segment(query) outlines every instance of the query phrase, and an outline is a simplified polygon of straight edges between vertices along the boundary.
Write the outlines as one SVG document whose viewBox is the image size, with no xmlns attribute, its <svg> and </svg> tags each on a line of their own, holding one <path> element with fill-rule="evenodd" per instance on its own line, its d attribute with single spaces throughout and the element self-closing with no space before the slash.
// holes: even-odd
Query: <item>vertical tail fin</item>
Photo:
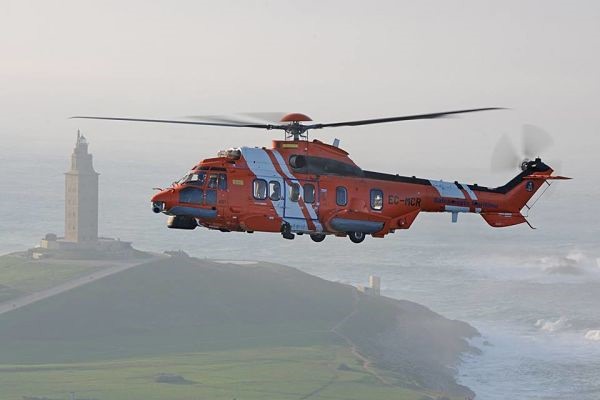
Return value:
<svg viewBox="0 0 600 400">
<path fill-rule="evenodd" d="M 533 228 L 522 214 L 521 211 L 540 188 L 545 185 L 547 180 L 556 179 L 571 179 L 560 176 L 552 176 L 553 169 L 542 162 L 540 158 L 537 158 L 533 161 L 529 161 L 524 164 L 523 172 L 518 175 L 505 185 L 496 189 L 496 192 L 502 195 L 502 199 L 499 202 L 499 207 L 498 211 L 490 212 L 482 212 L 482 216 L 489 225 L 493 227 L 501 227 L 510 226 L 523 223 L 528 223 Z"/>
</svg>

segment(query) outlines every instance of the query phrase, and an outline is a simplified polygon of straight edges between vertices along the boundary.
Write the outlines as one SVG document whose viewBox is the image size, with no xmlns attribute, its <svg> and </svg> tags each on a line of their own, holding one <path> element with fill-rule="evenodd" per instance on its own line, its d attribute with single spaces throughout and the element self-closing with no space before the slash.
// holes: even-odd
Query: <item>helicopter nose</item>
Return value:
<svg viewBox="0 0 600 400">
<path fill-rule="evenodd" d="M 151 200 L 152 206 L 152 211 L 155 213 L 159 213 L 169 209 L 174 205 L 175 194 L 173 189 L 167 189 L 161 191 L 153 196 L 152 196 Z"/>
<path fill-rule="evenodd" d="M 154 213 L 159 213 L 163 211 L 164 209 L 164 203 L 162 202 L 152 202 L 152 209 Z"/>
</svg>

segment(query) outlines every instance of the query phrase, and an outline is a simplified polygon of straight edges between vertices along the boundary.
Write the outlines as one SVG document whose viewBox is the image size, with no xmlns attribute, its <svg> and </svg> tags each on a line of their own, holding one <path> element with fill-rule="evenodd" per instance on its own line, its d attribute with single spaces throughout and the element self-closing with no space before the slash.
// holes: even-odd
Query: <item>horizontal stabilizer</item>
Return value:
<svg viewBox="0 0 600 400">
<path fill-rule="evenodd" d="M 569 180 L 573 178 L 562 176 L 552 176 L 536 174 L 533 174 L 526 176 L 526 179 L 541 180 Z"/>
<path fill-rule="evenodd" d="M 501 212 L 499 213 L 483 213 L 481 214 L 484 219 L 490 226 L 495 227 L 504 227 L 511 226 L 527 222 L 524 216 L 518 212 L 514 213 L 508 212 Z"/>
</svg>

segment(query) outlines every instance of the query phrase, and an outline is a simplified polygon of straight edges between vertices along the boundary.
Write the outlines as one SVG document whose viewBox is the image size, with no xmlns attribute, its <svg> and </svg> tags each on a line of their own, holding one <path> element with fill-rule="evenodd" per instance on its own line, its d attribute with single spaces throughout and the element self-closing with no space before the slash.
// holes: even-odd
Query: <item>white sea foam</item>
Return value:
<svg viewBox="0 0 600 400">
<path fill-rule="evenodd" d="M 555 332 L 567 329 L 572 326 L 570 322 L 565 317 L 561 316 L 560 318 L 554 321 L 550 320 L 540 319 L 536 321 L 535 326 L 539 328 L 544 331 L 551 332 Z"/>
<path fill-rule="evenodd" d="M 596 329 L 598 330 L 591 330 L 587 331 L 584 337 L 585 337 L 585 339 L 593 341 L 600 341 L 600 329 Z"/>
<path fill-rule="evenodd" d="M 579 251 L 573 250 L 564 256 L 557 256 L 559 255 L 544 257 L 540 261 L 545 272 L 556 274 L 567 274 L 576 275 L 584 273 L 587 266 L 590 264 L 589 259 L 585 254 Z"/>
</svg>

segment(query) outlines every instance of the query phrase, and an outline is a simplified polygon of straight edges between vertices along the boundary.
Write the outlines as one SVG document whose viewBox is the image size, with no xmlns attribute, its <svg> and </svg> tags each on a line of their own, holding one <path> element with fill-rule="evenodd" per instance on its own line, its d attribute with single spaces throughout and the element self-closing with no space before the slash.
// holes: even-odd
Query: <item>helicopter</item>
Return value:
<svg viewBox="0 0 600 400">
<path fill-rule="evenodd" d="M 359 167 L 340 146 L 337 138 L 331 145 L 308 137 L 309 131 L 327 128 L 347 127 L 404 121 L 441 118 L 453 115 L 502 109 L 497 107 L 489 107 L 413 115 L 328 123 L 315 123 L 303 113 L 287 113 L 275 123 L 227 117 L 190 117 L 198 120 L 176 120 L 110 117 L 79 116 L 74 118 L 279 130 L 284 132 L 283 140 L 273 140 L 271 148 L 259 147 L 242 147 L 219 151 L 216 157 L 202 160 L 168 188 L 160 189 L 150 198 L 153 213 L 168 215 L 167 228 L 190 230 L 200 227 L 227 232 L 274 232 L 291 241 L 297 235 L 309 235 L 314 242 L 321 242 L 328 236 L 348 237 L 353 243 L 362 243 L 367 235 L 380 239 L 398 230 L 409 229 L 420 212 L 450 212 L 452 222 L 456 222 L 460 213 L 479 213 L 491 227 L 505 227 L 526 223 L 533 228 L 521 211 L 530 208 L 528 202 L 541 187 L 553 180 L 571 179 L 551 174 L 555 171 L 538 157 L 532 158 L 532 148 L 524 152 L 530 156 L 519 162 L 520 173 L 503 186 L 492 188 L 479 185 L 411 177 L 366 170 Z"/>
</svg>

